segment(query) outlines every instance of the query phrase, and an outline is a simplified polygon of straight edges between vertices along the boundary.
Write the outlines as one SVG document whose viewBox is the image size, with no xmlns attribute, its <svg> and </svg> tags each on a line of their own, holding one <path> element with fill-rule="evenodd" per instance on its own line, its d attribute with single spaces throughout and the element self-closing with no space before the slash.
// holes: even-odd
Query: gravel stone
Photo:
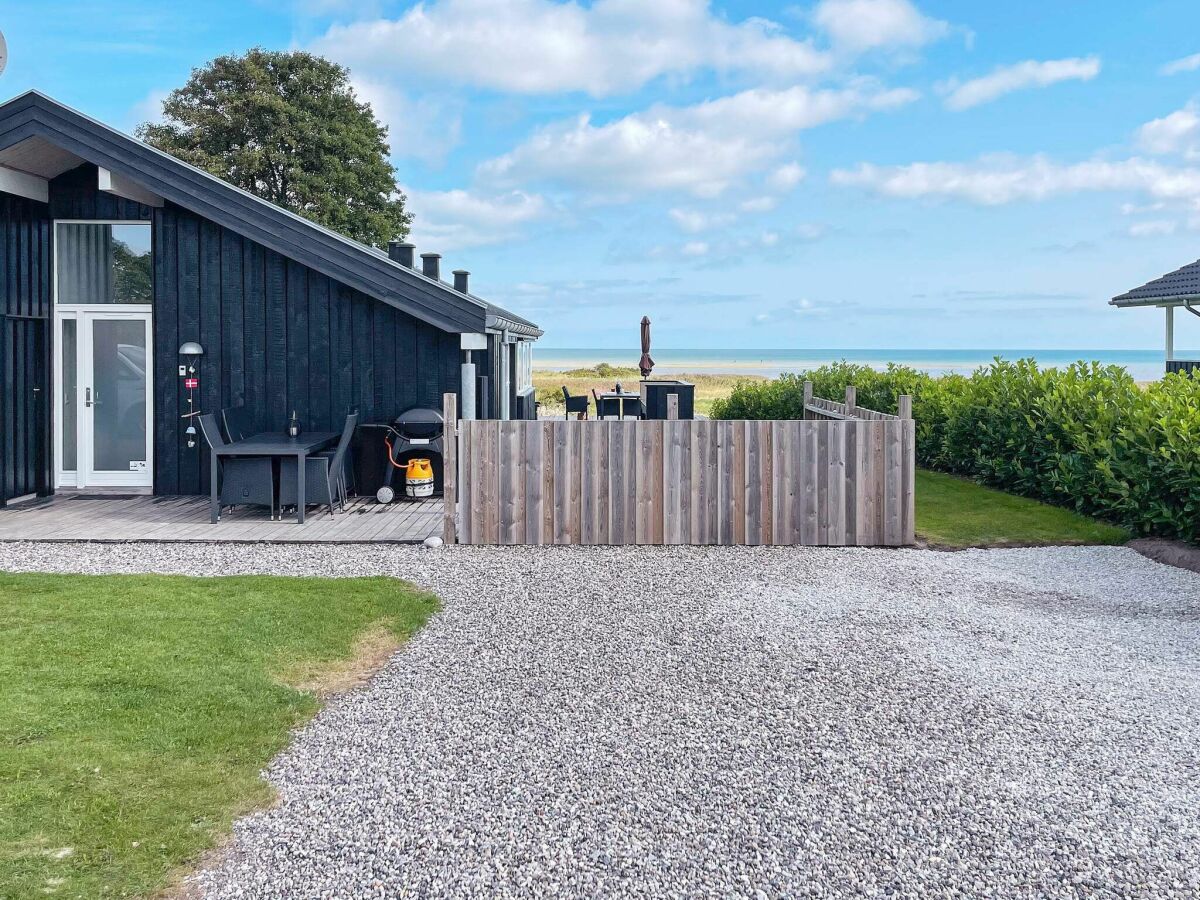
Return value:
<svg viewBox="0 0 1200 900">
<path fill-rule="evenodd" d="M 1200 897 L 1200 574 L 1157 564 L 1125 548 L 1061 548 L 958 552 L 764 548 L 448 548 L 439 553 L 398 546 L 111 545 L 0 543 L 0 567 L 10 570 L 399 576 L 439 593 L 446 608 L 365 686 L 332 701 L 265 773 L 281 794 L 279 805 L 239 820 L 230 849 L 191 886 L 207 898 L 542 897 Z"/>
</svg>

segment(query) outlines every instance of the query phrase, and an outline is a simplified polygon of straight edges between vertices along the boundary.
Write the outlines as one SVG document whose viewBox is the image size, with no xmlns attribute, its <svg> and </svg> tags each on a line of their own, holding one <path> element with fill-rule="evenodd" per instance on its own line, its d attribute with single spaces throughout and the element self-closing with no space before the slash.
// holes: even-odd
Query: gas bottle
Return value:
<svg viewBox="0 0 1200 900">
<path fill-rule="evenodd" d="M 405 481 L 406 496 L 411 499 L 427 498 L 432 496 L 434 488 L 434 477 L 430 460 L 425 458 L 414 458 L 407 463 Z"/>
</svg>

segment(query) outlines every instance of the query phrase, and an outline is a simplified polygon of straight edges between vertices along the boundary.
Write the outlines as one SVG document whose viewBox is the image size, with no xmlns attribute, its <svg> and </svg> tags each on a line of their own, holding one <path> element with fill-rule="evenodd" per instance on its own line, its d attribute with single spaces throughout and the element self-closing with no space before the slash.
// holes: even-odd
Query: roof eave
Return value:
<svg viewBox="0 0 1200 900">
<path fill-rule="evenodd" d="M 499 315 L 489 314 L 487 318 L 487 329 L 491 331 L 507 331 L 513 334 L 538 339 L 544 334 L 543 330 L 531 324 L 515 321 Z"/>
<path fill-rule="evenodd" d="M 1156 306 L 1180 306 L 1200 303 L 1200 294 L 1190 294 L 1186 295 L 1172 295 L 1157 297 L 1146 297 L 1142 298 L 1119 295 L 1110 299 L 1109 304 L 1119 308 L 1126 308 Z"/>
</svg>

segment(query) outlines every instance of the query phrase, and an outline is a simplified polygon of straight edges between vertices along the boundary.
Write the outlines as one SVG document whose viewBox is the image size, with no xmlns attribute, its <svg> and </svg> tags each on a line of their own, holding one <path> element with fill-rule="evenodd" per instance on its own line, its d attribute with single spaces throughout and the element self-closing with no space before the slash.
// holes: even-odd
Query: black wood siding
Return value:
<svg viewBox="0 0 1200 900">
<path fill-rule="evenodd" d="M 441 408 L 441 394 L 459 390 L 459 335 L 445 332 L 171 203 L 155 210 L 95 191 L 95 167 L 83 166 L 52 181 L 50 210 L 55 218 L 98 219 L 151 219 L 154 227 L 154 292 L 155 493 L 192 494 L 208 491 L 207 452 L 185 446 L 186 393 L 177 374 L 179 345 L 197 339 L 206 351 L 199 364 L 198 409 L 211 413 L 231 405 L 246 405 L 257 429 L 283 429 L 292 409 L 308 430 L 337 430 L 348 408 L 357 407 L 361 422 L 388 421 L 414 404 Z"/>
<path fill-rule="evenodd" d="M 0 192 L 0 289 L 4 292 L 0 307 L 0 505 L 16 496 L 48 492 L 52 479 L 50 445 L 50 371 L 49 342 L 51 302 L 49 206 L 42 203 Z"/>
</svg>

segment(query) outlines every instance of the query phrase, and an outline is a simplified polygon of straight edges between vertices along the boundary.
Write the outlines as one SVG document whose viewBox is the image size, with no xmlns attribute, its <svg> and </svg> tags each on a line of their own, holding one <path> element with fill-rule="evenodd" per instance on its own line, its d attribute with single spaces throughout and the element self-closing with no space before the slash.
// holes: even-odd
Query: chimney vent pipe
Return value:
<svg viewBox="0 0 1200 900">
<path fill-rule="evenodd" d="M 388 247 L 388 254 L 390 259 L 403 265 L 409 268 L 414 267 L 414 260 L 415 244 L 404 242 L 390 241 Z"/>
<path fill-rule="evenodd" d="M 440 280 L 440 263 L 441 255 L 436 253 L 421 253 L 422 267 L 422 273 L 429 278 L 436 280 Z"/>
<path fill-rule="evenodd" d="M 457 292 L 464 294 L 468 294 L 469 276 L 469 271 L 465 270 L 456 270 L 453 272 L 454 278 L 454 287 Z"/>
</svg>

